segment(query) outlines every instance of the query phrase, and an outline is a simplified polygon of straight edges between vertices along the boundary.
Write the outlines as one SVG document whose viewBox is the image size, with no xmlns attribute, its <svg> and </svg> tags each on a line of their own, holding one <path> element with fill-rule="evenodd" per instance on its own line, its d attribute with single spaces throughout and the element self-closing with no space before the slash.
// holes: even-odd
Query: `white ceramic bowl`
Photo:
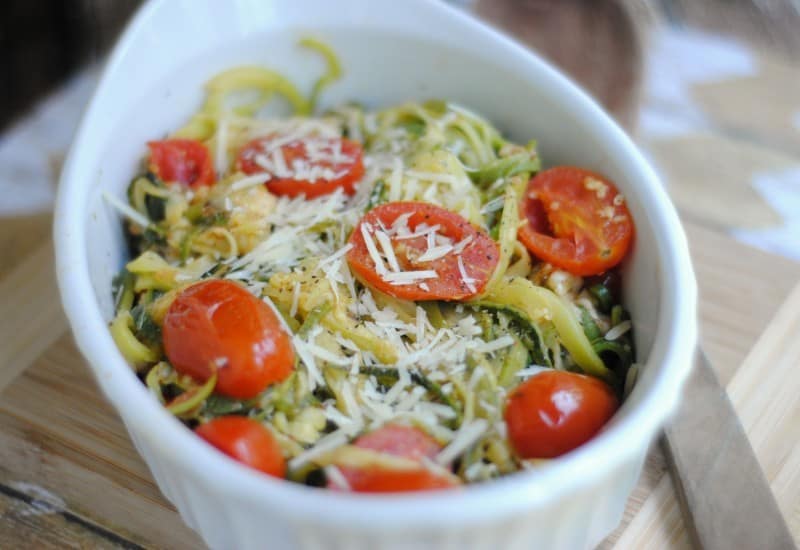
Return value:
<svg viewBox="0 0 800 550">
<path fill-rule="evenodd" d="M 115 48 L 75 139 L 61 178 L 55 225 L 58 275 L 64 304 L 76 338 L 106 396 L 114 404 L 162 490 L 186 520 L 213 548 L 475 548 L 580 548 L 595 545 L 618 524 L 629 492 L 638 478 L 649 443 L 676 404 L 696 340 L 696 289 L 685 238 L 677 217 L 656 176 L 629 139 L 592 100 L 539 58 L 492 30 L 440 2 L 353 0 L 236 0 L 154 0 L 140 11 Z M 112 315 L 111 280 L 127 257 L 119 216 L 101 200 L 102 190 L 121 197 L 142 156 L 144 142 L 178 127 L 201 103 L 203 82 L 218 71 L 244 63 L 262 64 L 284 72 L 306 90 L 322 68 L 319 58 L 295 46 L 298 37 L 312 33 L 331 44 L 341 57 L 347 76 L 325 93 L 325 104 L 357 99 L 370 105 L 386 105 L 410 99 L 449 98 L 482 113 L 518 142 L 538 138 L 546 164 L 574 163 L 608 174 L 625 194 L 638 229 L 633 253 L 626 266 L 625 297 L 634 319 L 641 374 L 635 390 L 602 434 L 581 448 L 537 471 L 525 471 L 494 482 L 436 494 L 384 496 L 344 495 L 298 485 L 257 474 L 220 454 L 192 434 L 158 404 L 123 361 L 106 328 Z"/>
</svg>

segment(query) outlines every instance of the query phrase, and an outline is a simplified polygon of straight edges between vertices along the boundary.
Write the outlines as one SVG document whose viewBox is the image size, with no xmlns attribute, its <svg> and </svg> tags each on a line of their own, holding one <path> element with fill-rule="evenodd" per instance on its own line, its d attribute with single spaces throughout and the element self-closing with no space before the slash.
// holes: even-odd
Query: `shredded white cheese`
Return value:
<svg viewBox="0 0 800 550">
<path fill-rule="evenodd" d="M 231 191 L 237 191 L 250 187 L 263 185 L 271 179 L 270 173 L 258 173 L 253 175 L 247 176 L 240 179 L 231 184 Z"/>
<path fill-rule="evenodd" d="M 507 334 L 487 342 L 478 341 L 474 341 L 470 347 L 472 349 L 484 353 L 490 353 L 513 345 L 515 341 L 511 335 Z"/>
<path fill-rule="evenodd" d="M 290 317 L 296 317 L 299 302 L 301 286 L 299 281 L 296 281 L 294 285 L 292 303 L 290 309 Z"/>
<path fill-rule="evenodd" d="M 320 438 L 313 446 L 291 459 L 288 463 L 289 469 L 294 470 L 299 468 L 330 451 L 344 444 L 348 441 L 348 434 L 344 431 L 340 429 Z"/>
<path fill-rule="evenodd" d="M 606 333 L 604 338 L 608 341 L 612 341 L 619 338 L 628 332 L 632 328 L 632 324 L 630 320 L 625 320 L 613 327 Z"/>
<path fill-rule="evenodd" d="M 438 464 L 443 465 L 449 464 L 480 439 L 489 426 L 488 422 L 483 419 L 476 419 L 469 423 L 465 423 L 458 432 L 454 440 L 449 443 L 436 457 L 435 460 Z"/>
<path fill-rule="evenodd" d="M 147 228 L 151 223 L 148 218 L 128 205 L 122 202 L 108 192 L 104 191 L 102 194 L 103 198 L 113 207 L 130 220 L 143 228 Z"/>
<path fill-rule="evenodd" d="M 375 265 L 376 272 L 380 275 L 384 276 L 388 273 L 386 267 L 377 249 L 374 241 L 370 232 L 371 227 L 366 223 L 361 223 L 361 233 L 364 239 L 367 250 Z"/>
<path fill-rule="evenodd" d="M 397 259 L 389 236 L 383 231 L 376 231 L 375 235 L 391 270 L 394 272 L 400 272 L 401 270 Z"/>
<path fill-rule="evenodd" d="M 443 258 L 451 252 L 453 251 L 454 247 L 451 245 L 444 245 L 438 246 L 429 247 L 422 255 L 417 258 L 417 262 L 428 262 Z"/>
<path fill-rule="evenodd" d="M 477 288 L 474 285 L 476 279 L 469 277 L 466 271 L 463 261 L 462 256 L 459 255 L 457 258 L 457 262 L 460 275 L 462 280 L 469 290 L 470 292 L 475 293 Z"/>
<path fill-rule="evenodd" d="M 413 271 L 403 271 L 395 273 L 385 273 L 382 278 L 387 282 L 393 285 L 404 285 L 415 284 L 421 280 L 438 278 L 438 273 L 434 270 L 415 270 Z"/>
<path fill-rule="evenodd" d="M 347 480 L 339 469 L 339 468 L 333 465 L 329 465 L 324 468 L 324 470 L 327 478 L 333 485 L 342 490 L 349 491 L 351 488 Z"/>
</svg>

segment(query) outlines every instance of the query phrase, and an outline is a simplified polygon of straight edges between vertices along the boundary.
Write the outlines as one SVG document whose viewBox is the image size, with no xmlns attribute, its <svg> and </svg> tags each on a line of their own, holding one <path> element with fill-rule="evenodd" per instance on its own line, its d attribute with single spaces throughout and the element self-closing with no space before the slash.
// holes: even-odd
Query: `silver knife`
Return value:
<svg viewBox="0 0 800 550">
<path fill-rule="evenodd" d="M 711 366 L 702 352 L 698 351 L 694 368 L 685 387 L 682 404 L 666 430 L 662 443 L 691 537 L 698 547 L 708 550 L 788 550 L 797 548 L 768 483 L 725 390 L 721 386 Z"/>
</svg>

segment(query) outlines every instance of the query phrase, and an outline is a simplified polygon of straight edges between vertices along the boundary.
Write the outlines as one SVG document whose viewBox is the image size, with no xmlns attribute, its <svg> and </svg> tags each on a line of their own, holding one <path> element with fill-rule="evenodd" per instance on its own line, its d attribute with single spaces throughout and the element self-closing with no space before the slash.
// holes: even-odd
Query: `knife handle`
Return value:
<svg viewBox="0 0 800 550">
<path fill-rule="evenodd" d="M 789 550 L 797 548 L 757 459 L 725 390 L 721 387 L 713 370 L 702 352 L 698 350 L 693 370 L 685 386 L 682 404 L 666 430 L 662 443 L 691 537 L 697 546 L 706 550 Z"/>
</svg>

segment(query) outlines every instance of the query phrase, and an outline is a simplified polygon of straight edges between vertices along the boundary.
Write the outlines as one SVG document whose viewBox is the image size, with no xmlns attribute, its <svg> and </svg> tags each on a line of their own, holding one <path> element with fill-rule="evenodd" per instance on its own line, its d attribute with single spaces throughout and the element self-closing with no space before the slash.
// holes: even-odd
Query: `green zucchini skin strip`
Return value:
<svg viewBox="0 0 800 550">
<path fill-rule="evenodd" d="M 518 323 L 521 323 L 525 331 L 529 331 L 535 334 L 535 339 L 532 346 L 523 343 L 521 339 L 509 331 L 518 343 L 522 345 L 526 352 L 530 354 L 530 360 L 537 365 L 552 367 L 552 362 L 547 354 L 546 348 L 540 328 L 534 323 L 526 312 L 516 306 L 508 304 L 502 304 L 482 299 L 473 303 L 473 305 L 479 308 L 504 313 L 516 319 Z M 523 368 L 529 364 L 526 363 Z"/>
<path fill-rule="evenodd" d="M 549 314 L 564 346 L 581 369 L 588 374 L 612 382 L 614 374 L 608 369 L 595 351 L 580 324 L 564 302 L 550 290 L 535 285 L 526 279 L 516 277 L 503 281 L 484 295 L 481 299 L 491 302 L 510 305 L 521 310 L 534 320 L 541 315 L 542 309 Z"/>
<path fill-rule="evenodd" d="M 503 211 L 499 224 L 498 239 L 498 243 L 500 250 L 500 256 L 495 270 L 486 285 L 484 291 L 484 296 L 490 294 L 501 282 L 509 266 L 513 252 L 517 236 L 517 232 L 519 225 L 519 201 L 516 193 L 512 186 L 508 186 L 505 191 Z"/>
<path fill-rule="evenodd" d="M 609 313 L 613 305 L 613 298 L 607 287 L 599 283 L 588 288 L 589 292 L 598 302 L 598 308 L 602 313 Z"/>
<path fill-rule="evenodd" d="M 311 310 L 297 331 L 297 336 L 302 337 L 306 336 L 311 329 L 322 321 L 327 314 L 333 309 L 331 302 L 325 302 Z"/>
<path fill-rule="evenodd" d="M 485 187 L 497 180 L 503 178 L 510 178 L 516 175 L 526 173 L 535 173 L 539 171 L 541 167 L 541 163 L 539 158 L 528 153 L 519 153 L 514 155 L 487 163 L 480 168 L 468 173 L 475 184 L 480 187 Z"/>
</svg>

